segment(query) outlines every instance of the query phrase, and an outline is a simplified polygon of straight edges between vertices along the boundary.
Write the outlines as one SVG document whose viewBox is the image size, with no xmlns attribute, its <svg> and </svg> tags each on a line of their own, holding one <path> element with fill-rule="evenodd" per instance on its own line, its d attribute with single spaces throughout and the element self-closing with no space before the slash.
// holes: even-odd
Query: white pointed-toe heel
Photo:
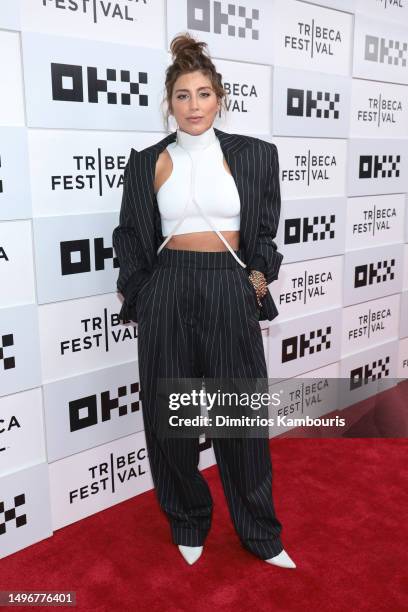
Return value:
<svg viewBox="0 0 408 612">
<path fill-rule="evenodd" d="M 201 555 L 203 550 L 203 546 L 196 546 L 178 545 L 179 550 L 186 561 L 191 565 L 196 562 Z"/>
<path fill-rule="evenodd" d="M 280 567 L 287 568 L 296 568 L 296 565 L 286 552 L 285 550 L 282 550 L 279 554 L 271 558 L 266 560 L 266 562 Z"/>
</svg>

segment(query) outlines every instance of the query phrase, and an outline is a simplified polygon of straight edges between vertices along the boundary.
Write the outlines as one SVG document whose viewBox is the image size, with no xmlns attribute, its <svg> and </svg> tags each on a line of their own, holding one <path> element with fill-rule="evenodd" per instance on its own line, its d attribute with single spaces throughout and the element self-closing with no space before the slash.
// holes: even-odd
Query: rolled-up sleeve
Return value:
<svg viewBox="0 0 408 612">
<path fill-rule="evenodd" d="M 266 167 L 264 185 L 263 197 L 258 235 L 255 254 L 250 263 L 249 268 L 263 272 L 266 278 L 268 284 L 277 279 L 283 256 L 277 249 L 277 246 L 274 240 L 276 235 L 280 217 L 281 205 L 281 200 L 279 176 L 279 161 L 277 147 L 272 143 L 267 143 Z"/>
<path fill-rule="evenodd" d="M 131 318 L 132 308 L 135 303 L 136 297 L 142 285 L 146 282 L 150 275 L 148 264 L 145 256 L 140 237 L 135 221 L 137 198 L 135 172 L 137 172 L 136 161 L 137 152 L 132 148 L 124 172 L 123 191 L 119 219 L 119 225 L 113 230 L 112 239 L 113 246 L 119 263 L 119 274 L 117 280 L 117 289 L 123 296 L 125 300 L 121 313 L 124 318 Z"/>
</svg>

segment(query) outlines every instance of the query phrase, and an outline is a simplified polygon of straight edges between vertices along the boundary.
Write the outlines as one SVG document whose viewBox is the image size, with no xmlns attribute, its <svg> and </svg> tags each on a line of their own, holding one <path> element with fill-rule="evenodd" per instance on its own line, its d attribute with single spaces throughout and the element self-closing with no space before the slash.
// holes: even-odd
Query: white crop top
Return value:
<svg viewBox="0 0 408 612">
<path fill-rule="evenodd" d="M 223 152 L 213 127 L 198 135 L 192 135 L 178 128 L 175 141 L 166 146 L 173 163 L 172 173 L 157 192 L 157 200 L 161 218 L 162 235 L 167 237 L 158 249 L 157 255 L 173 235 L 214 230 L 238 262 L 245 268 L 246 264 L 239 259 L 219 230 L 240 230 L 240 197 L 233 177 L 225 168 L 223 162 Z"/>
</svg>

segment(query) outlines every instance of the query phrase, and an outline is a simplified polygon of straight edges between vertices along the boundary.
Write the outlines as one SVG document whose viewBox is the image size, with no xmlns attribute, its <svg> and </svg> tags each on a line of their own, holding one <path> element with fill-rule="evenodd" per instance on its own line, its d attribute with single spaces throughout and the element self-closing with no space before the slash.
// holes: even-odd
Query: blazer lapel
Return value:
<svg viewBox="0 0 408 612">
<path fill-rule="evenodd" d="M 255 170 L 251 165 L 252 156 L 245 155 L 249 145 L 249 141 L 244 135 L 230 134 L 214 128 L 230 170 L 235 181 L 240 198 L 241 206 L 240 231 L 240 248 L 245 248 L 246 258 L 245 262 L 248 266 L 254 255 L 259 224 L 260 204 L 259 199 L 253 196 L 253 191 L 251 187 L 252 175 Z"/>
</svg>

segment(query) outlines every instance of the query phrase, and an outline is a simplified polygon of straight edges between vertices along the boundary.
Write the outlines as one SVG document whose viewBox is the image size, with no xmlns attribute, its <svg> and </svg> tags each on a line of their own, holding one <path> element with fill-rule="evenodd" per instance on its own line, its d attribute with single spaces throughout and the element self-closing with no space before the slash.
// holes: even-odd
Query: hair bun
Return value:
<svg viewBox="0 0 408 612">
<path fill-rule="evenodd" d="M 183 58 L 191 58 L 198 55 L 205 55 L 204 51 L 208 44 L 202 41 L 198 41 L 192 37 L 189 33 L 185 33 L 177 36 L 173 39 L 170 46 L 170 50 L 172 54 L 173 61 L 182 59 Z"/>
</svg>

